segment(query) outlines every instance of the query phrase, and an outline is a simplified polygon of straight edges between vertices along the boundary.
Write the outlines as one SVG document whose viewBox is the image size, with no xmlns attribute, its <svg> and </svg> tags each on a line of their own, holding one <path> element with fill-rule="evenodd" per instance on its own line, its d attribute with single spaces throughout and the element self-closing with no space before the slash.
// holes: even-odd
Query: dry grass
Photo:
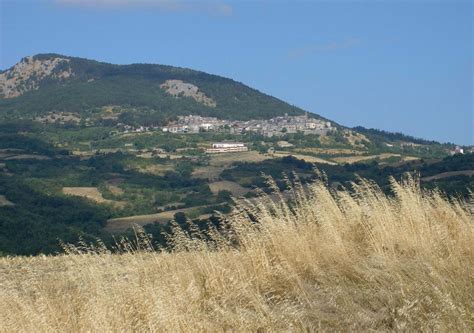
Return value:
<svg viewBox="0 0 474 333">
<path fill-rule="evenodd" d="M 412 156 L 408 156 L 404 155 L 406 156 L 402 156 L 402 160 L 405 161 L 410 161 L 419 160 L 420 158 L 421 157 Z"/>
<path fill-rule="evenodd" d="M 62 190 L 64 194 L 68 195 L 84 197 L 98 203 L 102 203 L 106 202 L 106 199 L 104 199 L 101 193 L 96 187 L 63 187 L 63 189 Z"/>
<path fill-rule="evenodd" d="M 33 332 L 183 331 L 383 331 L 391 330 L 412 331 L 474 331 L 474 249 L 473 214 L 466 203 L 448 201 L 436 192 L 422 192 L 417 183 L 409 179 L 401 184 L 393 182 L 395 197 L 388 197 L 370 183 L 364 182 L 354 186 L 354 192 L 331 192 L 321 180 L 304 191 L 297 185 L 294 190 L 296 200 L 290 207 L 282 202 L 264 201 L 267 205 L 254 206 L 244 201 L 225 224 L 225 233 L 210 232 L 207 236 L 194 231 L 193 237 L 176 228 L 172 250 L 154 252 L 145 238 L 139 237 L 140 251 L 130 247 L 121 254 L 113 254 L 104 249 L 69 248 L 69 254 L 55 257 L 20 257 L 0 259 L 0 332 L 28 331 Z"/>
<path fill-rule="evenodd" d="M 206 179 L 210 181 L 215 181 L 219 179 L 220 175 L 222 172 L 227 167 L 217 166 L 213 166 L 209 165 L 209 166 L 198 167 L 193 171 L 192 176 L 194 178 L 202 179 Z"/>
<path fill-rule="evenodd" d="M 269 159 L 269 157 L 259 153 L 256 151 L 246 151 L 248 152 L 230 153 L 223 153 L 211 155 L 210 162 L 210 166 L 228 167 L 235 162 L 243 162 L 254 163 L 261 162 L 265 160 Z"/>
</svg>

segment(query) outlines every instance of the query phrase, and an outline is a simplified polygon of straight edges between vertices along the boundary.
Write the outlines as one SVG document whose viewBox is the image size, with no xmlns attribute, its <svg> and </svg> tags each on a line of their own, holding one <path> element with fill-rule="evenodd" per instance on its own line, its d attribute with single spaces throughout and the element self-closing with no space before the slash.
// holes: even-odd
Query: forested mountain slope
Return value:
<svg viewBox="0 0 474 333">
<path fill-rule="evenodd" d="M 31 57 L 26 57 L 13 67 L 0 73 L 0 116 L 9 118 L 34 116 L 51 112 L 89 112 L 105 106 L 121 106 L 150 109 L 158 122 L 172 116 L 194 114 L 241 120 L 269 118 L 287 113 L 291 115 L 303 114 L 303 110 L 230 79 L 194 70 L 163 65 L 147 64 L 117 65 L 55 54 L 41 54 Z"/>
</svg>

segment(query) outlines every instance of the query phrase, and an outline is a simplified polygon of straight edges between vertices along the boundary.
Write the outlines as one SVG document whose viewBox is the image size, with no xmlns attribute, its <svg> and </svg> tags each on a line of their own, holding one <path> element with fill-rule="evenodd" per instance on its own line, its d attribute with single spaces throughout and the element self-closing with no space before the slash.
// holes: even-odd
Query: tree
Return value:
<svg viewBox="0 0 474 333">
<path fill-rule="evenodd" d="M 232 196 L 232 193 L 230 191 L 226 190 L 220 190 L 217 195 L 217 202 L 230 201 Z"/>
<path fill-rule="evenodd" d="M 182 224 L 186 223 L 187 219 L 187 218 L 184 212 L 178 212 L 174 214 L 174 219 L 178 224 Z"/>
<path fill-rule="evenodd" d="M 183 178 L 190 178 L 192 174 L 193 170 L 193 168 L 192 164 L 188 161 L 184 160 L 186 161 L 181 161 L 177 163 L 176 170 Z"/>
</svg>

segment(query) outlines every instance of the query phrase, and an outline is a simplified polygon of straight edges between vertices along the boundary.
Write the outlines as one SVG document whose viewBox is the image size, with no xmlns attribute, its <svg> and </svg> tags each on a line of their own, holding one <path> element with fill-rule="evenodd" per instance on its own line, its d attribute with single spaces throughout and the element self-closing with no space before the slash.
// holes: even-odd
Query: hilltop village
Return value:
<svg viewBox="0 0 474 333">
<path fill-rule="evenodd" d="M 180 116 L 177 121 L 170 123 L 165 127 L 161 127 L 163 132 L 176 133 L 224 132 L 234 134 L 240 134 L 252 132 L 258 134 L 268 137 L 278 136 L 282 136 L 288 133 L 295 133 L 300 132 L 307 134 L 327 135 L 328 132 L 336 130 L 329 121 L 325 121 L 311 118 L 306 114 L 299 116 L 290 116 L 286 115 L 265 120 L 253 120 L 245 121 L 225 120 L 212 117 L 204 117 L 192 115 L 186 116 Z"/>
</svg>

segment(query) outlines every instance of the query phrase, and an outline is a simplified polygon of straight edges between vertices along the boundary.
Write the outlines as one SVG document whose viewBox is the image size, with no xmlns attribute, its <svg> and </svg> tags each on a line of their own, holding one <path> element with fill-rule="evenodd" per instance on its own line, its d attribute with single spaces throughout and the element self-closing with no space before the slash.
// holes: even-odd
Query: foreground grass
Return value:
<svg viewBox="0 0 474 333">
<path fill-rule="evenodd" d="M 350 192 L 331 192 L 322 181 L 306 189 L 293 188 L 295 202 L 290 206 L 274 200 L 268 200 L 256 206 L 244 202 L 227 223 L 225 233 L 210 232 L 205 236 L 196 231 L 190 235 L 179 230 L 174 233 L 172 250 L 156 252 L 151 250 L 142 238 L 140 251 L 130 248 L 119 255 L 100 249 L 69 248 L 69 254 L 53 257 L 20 257 L 0 259 L 0 332 L 27 331 L 31 332 L 78 331 L 168 331 L 265 330 L 269 331 L 334 330 L 403 330 L 474 331 L 474 249 L 473 214 L 467 203 L 448 201 L 436 192 L 422 192 L 414 181 L 409 180 L 401 184 L 393 182 L 394 197 L 388 197 L 375 187 L 363 181 Z"/>
</svg>

